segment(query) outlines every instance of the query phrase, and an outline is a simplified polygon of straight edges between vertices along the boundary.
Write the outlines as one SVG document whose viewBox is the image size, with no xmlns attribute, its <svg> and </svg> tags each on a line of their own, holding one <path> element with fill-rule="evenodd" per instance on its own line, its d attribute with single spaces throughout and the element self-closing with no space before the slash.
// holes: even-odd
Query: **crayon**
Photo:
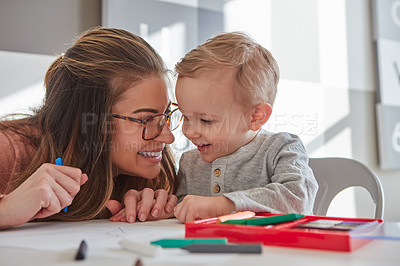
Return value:
<svg viewBox="0 0 400 266">
<path fill-rule="evenodd" d="M 218 217 L 218 221 L 220 222 L 224 222 L 230 220 L 240 220 L 254 217 L 255 215 L 255 213 L 250 211 L 245 211 L 241 212 L 238 212 L 231 214 L 220 216 Z"/>
<path fill-rule="evenodd" d="M 82 240 L 80 244 L 76 255 L 75 260 L 84 260 L 86 257 L 87 249 L 87 245 L 85 241 L 86 240 Z"/>
<path fill-rule="evenodd" d="M 62 158 L 58 158 L 55 160 L 55 164 L 57 165 L 61 165 L 62 167 L 63 163 Z M 67 212 L 67 206 L 62 209 L 64 210 L 62 211 Z"/>
<path fill-rule="evenodd" d="M 152 245 L 156 245 L 160 246 L 164 248 L 180 248 L 184 246 L 195 244 L 227 244 L 228 242 L 227 238 L 187 238 L 183 239 L 162 239 L 155 241 L 151 242 Z"/>
<path fill-rule="evenodd" d="M 294 221 L 302 218 L 306 215 L 291 213 L 293 214 L 277 215 L 260 218 L 245 219 L 239 220 L 229 220 L 221 223 L 223 224 L 227 224 L 246 225 L 261 225 L 259 226 L 276 224 L 285 222 Z"/>
<path fill-rule="evenodd" d="M 183 249 L 193 253 L 262 253 L 262 245 L 260 244 L 229 244 L 225 245 L 213 244 L 192 244 L 194 245 L 190 245 L 182 247 L 181 249 Z"/>
<path fill-rule="evenodd" d="M 161 247 L 159 246 L 146 244 L 144 243 L 131 241 L 129 240 L 121 240 L 120 242 L 119 240 L 119 245 L 124 249 L 130 251 L 134 253 L 143 255 L 148 256 L 153 256 L 162 255 L 163 251 Z"/>
</svg>

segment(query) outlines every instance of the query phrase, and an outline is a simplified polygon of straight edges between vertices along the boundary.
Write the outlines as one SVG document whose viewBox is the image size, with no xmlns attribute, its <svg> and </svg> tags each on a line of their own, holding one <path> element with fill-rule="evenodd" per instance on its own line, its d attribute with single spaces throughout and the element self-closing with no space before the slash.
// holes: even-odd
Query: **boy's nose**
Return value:
<svg viewBox="0 0 400 266">
<path fill-rule="evenodd" d="M 196 130 L 190 123 L 183 121 L 182 131 L 185 136 L 189 139 L 199 138 L 201 136 L 198 130 Z"/>
</svg>

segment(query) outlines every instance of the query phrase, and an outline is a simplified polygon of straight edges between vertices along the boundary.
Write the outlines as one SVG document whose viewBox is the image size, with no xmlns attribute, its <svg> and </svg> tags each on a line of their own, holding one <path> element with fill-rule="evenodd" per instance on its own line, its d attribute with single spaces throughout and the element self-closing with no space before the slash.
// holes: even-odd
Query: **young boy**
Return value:
<svg viewBox="0 0 400 266">
<path fill-rule="evenodd" d="M 179 107 L 183 115 L 183 133 L 198 149 L 183 153 L 179 165 L 179 175 L 181 182 L 177 195 L 180 202 L 175 209 L 174 214 L 181 222 L 185 222 L 228 214 L 237 211 L 248 210 L 258 212 L 311 214 L 318 186 L 312 171 L 308 165 L 308 159 L 304 146 L 297 136 L 287 133 L 270 133 L 261 128 L 269 119 L 276 94 L 279 75 L 278 66 L 270 52 L 243 33 L 234 32 L 222 34 L 211 39 L 189 52 L 176 66 L 178 77 L 176 87 L 176 95 Z"/>
</svg>

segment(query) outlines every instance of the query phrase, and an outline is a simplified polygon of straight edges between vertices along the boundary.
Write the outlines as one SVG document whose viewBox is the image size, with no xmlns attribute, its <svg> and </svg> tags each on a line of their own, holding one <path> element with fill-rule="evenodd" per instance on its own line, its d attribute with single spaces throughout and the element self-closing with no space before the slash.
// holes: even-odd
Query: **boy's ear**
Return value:
<svg viewBox="0 0 400 266">
<path fill-rule="evenodd" d="M 257 131 L 267 122 L 271 115 L 272 111 L 272 106 L 265 102 L 263 102 L 253 107 L 251 112 L 252 112 L 251 116 L 252 116 L 250 125 L 250 129 L 253 131 Z"/>
</svg>

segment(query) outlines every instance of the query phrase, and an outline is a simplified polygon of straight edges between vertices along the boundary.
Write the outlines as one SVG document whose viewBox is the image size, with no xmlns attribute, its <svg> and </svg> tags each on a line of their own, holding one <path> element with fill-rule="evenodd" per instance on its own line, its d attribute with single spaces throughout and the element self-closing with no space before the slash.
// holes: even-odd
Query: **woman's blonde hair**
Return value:
<svg viewBox="0 0 400 266">
<path fill-rule="evenodd" d="M 162 188 L 172 193 L 176 191 L 177 181 L 172 154 L 168 146 L 164 150 L 161 165 L 161 171 L 158 177 L 152 180 L 140 177 L 126 176 L 113 177 L 112 173 L 111 144 L 115 134 L 115 126 L 110 116 L 113 105 L 119 101 L 124 93 L 132 84 L 153 76 L 165 78 L 167 73 L 166 67 L 161 58 L 153 48 L 140 37 L 123 30 L 110 28 L 95 28 L 81 35 L 69 49 L 55 60 L 49 68 L 45 77 L 46 92 L 44 105 L 31 116 L 22 120 L 6 121 L 0 123 L 3 129 L 10 129 L 23 137 L 28 145 L 33 145 L 35 152 L 29 167 L 16 177 L 10 190 L 15 189 L 30 176 L 44 163 L 54 163 L 55 159 L 62 156 L 65 165 L 80 168 L 89 178 L 68 208 L 68 213 L 57 213 L 46 220 L 82 220 L 94 218 L 103 211 L 108 200 L 112 198 L 121 201 L 127 189 L 135 189 L 140 190 L 146 187 L 155 189 Z"/>
<path fill-rule="evenodd" d="M 203 44 L 198 46 L 183 57 L 175 66 L 175 71 L 179 77 L 195 77 L 206 71 L 230 68 L 234 69 L 236 73 L 235 78 L 235 88 L 233 88 L 233 94 L 236 101 L 247 105 L 252 106 L 262 102 L 266 102 L 272 105 L 275 100 L 279 78 L 279 69 L 277 63 L 269 51 L 254 41 L 251 37 L 244 33 L 240 32 L 232 32 L 218 35 L 208 40 Z"/>
</svg>

